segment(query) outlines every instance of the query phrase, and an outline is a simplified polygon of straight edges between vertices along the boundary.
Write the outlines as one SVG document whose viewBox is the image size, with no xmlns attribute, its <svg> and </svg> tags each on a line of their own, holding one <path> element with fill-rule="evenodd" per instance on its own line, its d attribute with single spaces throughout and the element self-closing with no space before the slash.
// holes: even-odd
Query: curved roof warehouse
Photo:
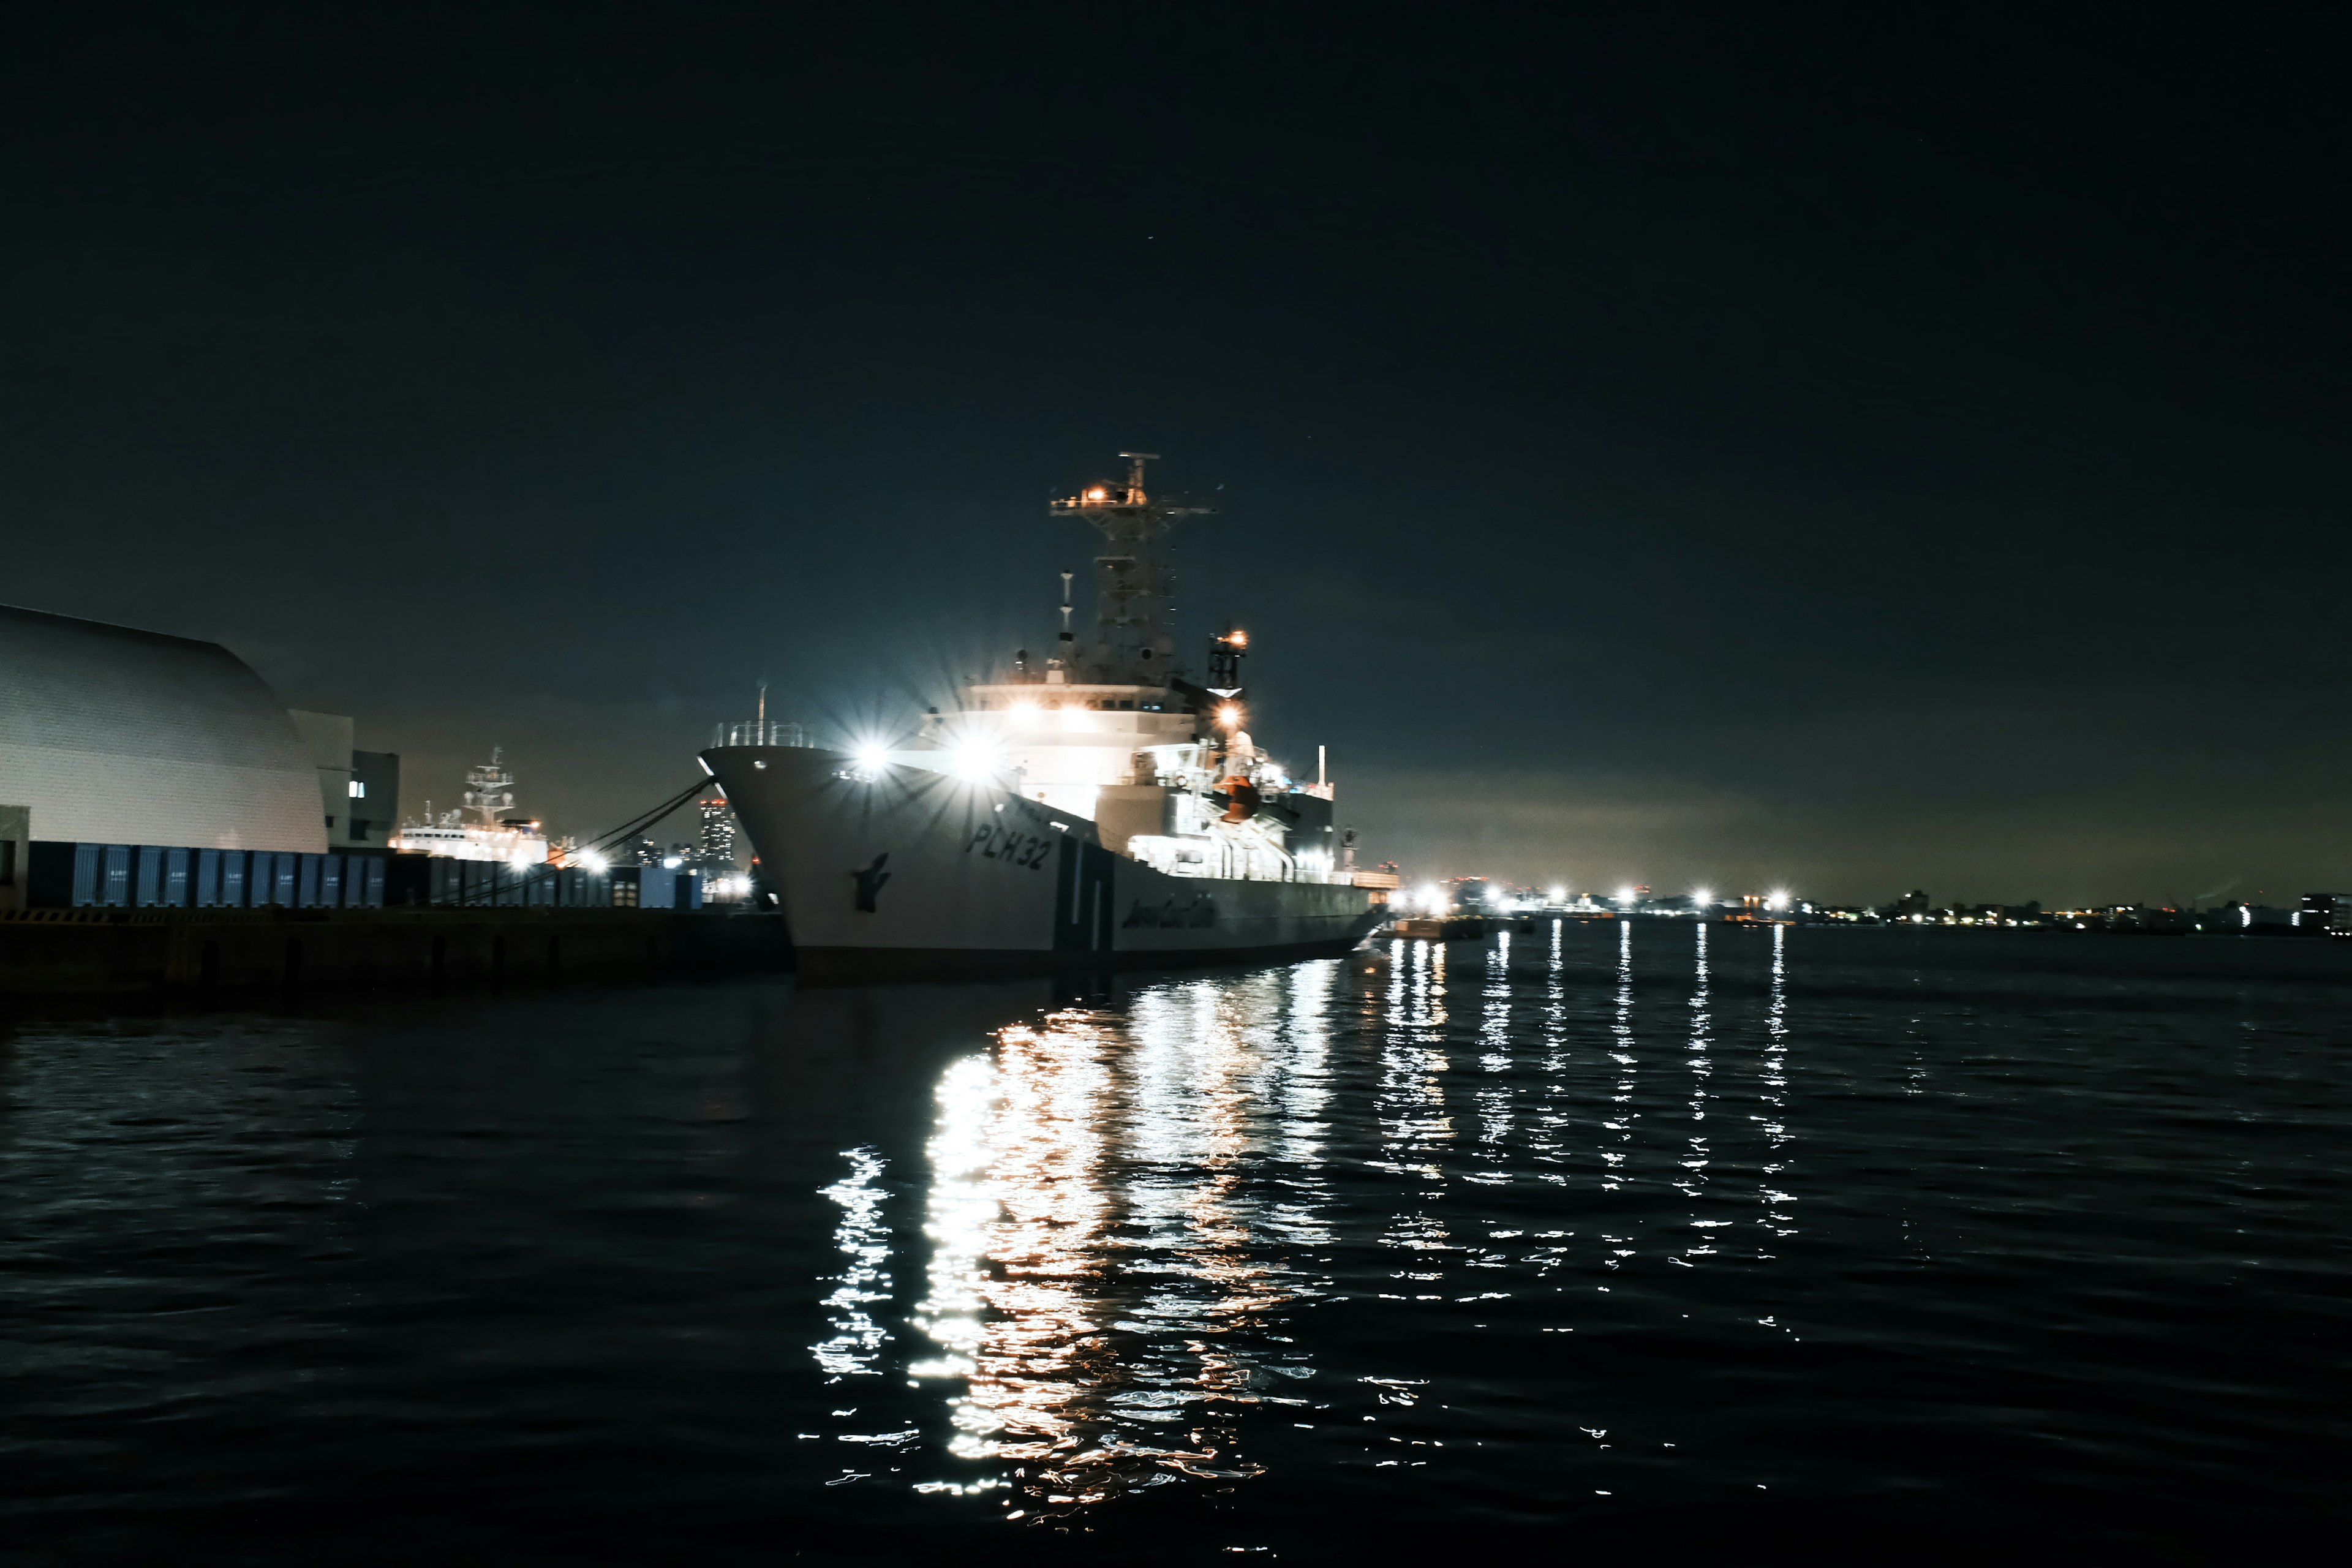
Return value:
<svg viewBox="0 0 2352 1568">
<path fill-rule="evenodd" d="M 328 847 L 317 763 L 294 721 L 259 675 L 219 645 L 0 605 L 0 806 L 28 807 L 30 838 L 185 847 L 323 852 Z"/>
</svg>

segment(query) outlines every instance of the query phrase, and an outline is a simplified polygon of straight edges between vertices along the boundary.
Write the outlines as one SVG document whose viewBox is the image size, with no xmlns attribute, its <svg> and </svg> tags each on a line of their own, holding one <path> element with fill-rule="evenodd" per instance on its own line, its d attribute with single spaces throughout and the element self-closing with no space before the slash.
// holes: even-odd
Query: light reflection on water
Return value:
<svg viewBox="0 0 2352 1568">
<path fill-rule="evenodd" d="M 0 1513 L 51 1556 L 302 1561 L 325 1554 L 318 1521 L 371 1520 L 381 1560 L 645 1561 L 760 1531 L 835 1562 L 950 1557 L 1019 1529 L 1187 1561 L 1252 1545 L 1378 1558 L 1402 1521 L 1441 1545 L 1493 1524 L 1665 1540 L 1705 1508 L 1808 1499 L 1813 1530 L 1870 1510 L 1944 1528 L 2028 1488 L 2052 1516 L 2108 1521 L 2110 1549 L 2160 1493 L 2237 1526 L 2341 1494 L 2332 1458 L 2347 1445 L 2342 1251 L 2352 953 L 2321 945 L 2200 946 L 1619 923 L 1517 931 L 1485 945 L 1388 942 L 1343 962 L 1135 983 L 1073 1005 L 1040 984 L 820 992 L 736 985 L 467 1002 L 323 1016 L 23 1025 L 0 1039 Z"/>
<path fill-rule="evenodd" d="M 1031 1501 L 1057 1508 L 1087 1504 L 1181 1476 L 1230 1481 L 1255 1472 L 1230 1458 L 1230 1405 L 1259 1401 L 1252 1387 L 1272 1359 L 1249 1333 L 1286 1303 L 1321 1289 L 1311 1275 L 1265 1258 L 1267 1243 L 1307 1248 L 1327 1238 L 1318 1176 L 1333 963 L 1231 982 L 1169 984 L 1138 995 L 1124 1018 L 1073 1008 L 999 1031 L 992 1052 L 957 1059 L 940 1078 L 926 1234 L 933 1245 L 927 1296 L 913 1320 L 939 1351 L 908 1371 L 943 1391 L 953 1431 L 947 1456 L 982 1466 L 920 1487 L 965 1493 L 1003 1483 L 1009 1464 Z M 1250 1179 L 1260 1165 L 1282 1171 L 1270 1189 Z"/>
<path fill-rule="evenodd" d="M 1634 926 L 1614 929 L 1606 989 L 1578 1009 L 1563 925 L 1500 934 L 1487 950 L 1401 940 L 1360 962 L 1371 1007 L 1341 1028 L 1333 1013 L 1349 965 L 1335 961 L 1258 974 L 1146 984 L 1119 1011 L 1067 1007 L 998 1031 L 990 1049 L 956 1059 L 939 1078 L 925 1206 L 929 1289 L 910 1320 L 931 1347 L 907 1370 L 943 1401 L 945 1472 L 914 1482 L 922 1490 L 969 1494 L 1004 1487 L 1012 1517 L 1085 1508 L 1181 1478 L 1238 1482 L 1263 1468 L 1241 1451 L 1240 1416 L 1270 1406 L 1330 1411 L 1336 1373 L 1371 1399 L 1361 1426 L 1423 1404 L 1433 1380 L 1410 1362 L 1318 1368 L 1309 1339 L 1280 1332 L 1314 1301 L 1349 1297 L 1334 1268 L 1339 1256 L 1367 1247 L 1377 1262 L 1354 1293 L 1419 1312 L 1470 1308 L 1474 1329 L 1530 1289 L 1558 1293 L 1565 1272 L 1604 1280 L 1654 1247 L 1685 1269 L 1717 1255 L 1728 1220 L 1706 1199 L 1722 1137 L 1710 1123 L 1718 1044 L 1707 929 L 1685 926 L 1657 940 L 1689 944 L 1677 1039 L 1644 1041 Z M 1780 1095 L 1789 1031 L 1784 950 L 1776 928 L 1756 1101 L 1769 1108 L 1774 1149 L 1791 1139 Z M 1426 1466 L 1378 1445 L 1443 1446 L 1443 1439 L 1370 1435 L 1374 1468 Z M 1386 1202 L 1339 1207 L 1334 1185 L 1368 1177 L 1386 1187 Z M 1685 1122 L 1672 1147 L 1645 1152 L 1644 1116 Z M 1646 1217 L 1650 1194 L 1667 1189 L 1685 1199 L 1678 1223 Z M 1365 1114 L 1350 1123 L 1335 1098 L 1353 1083 Z M 1612 1215 L 1620 1193 L 1638 1207 Z"/>
<path fill-rule="evenodd" d="M 1060 1006 L 1006 1027 L 939 1073 L 922 1204 L 926 1290 L 907 1319 L 919 1350 L 902 1368 L 933 1405 L 889 1440 L 929 1433 L 887 1478 L 845 1468 L 845 1478 L 985 1500 L 1012 1521 L 1082 1517 L 1172 1482 L 1229 1489 L 1267 1474 L 1276 1429 L 1313 1436 L 1320 1465 L 1427 1472 L 1517 1422 L 1574 1433 L 1592 1468 L 1580 1482 L 1538 1482 L 1530 1506 L 1613 1497 L 1708 1436 L 1629 1391 L 1538 1394 L 1590 1381 L 1559 1359 L 1570 1344 L 1645 1346 L 1664 1322 L 1794 1345 L 1822 1307 L 1776 1272 L 1799 1228 L 1801 1121 L 1789 930 L 1622 924 L 1596 931 L 1537 925 L 1475 945 L 1394 940 L 1360 957 L 1258 973 L 1145 983 L 1118 1007 Z M 844 1210 L 820 1364 L 839 1376 L 888 1370 L 889 1328 L 870 1315 L 890 1289 L 871 1196 L 877 1158 L 853 1150 L 851 1175 L 826 1192 Z M 1792 1472 L 1758 1450 L 1740 1485 L 1769 1489 Z M 1327 1331 L 1369 1311 L 1381 1327 L 1354 1338 Z M 1482 1470 L 1462 1459 L 1454 1484 L 1475 1491 Z"/>
<path fill-rule="evenodd" d="M 892 1280 L 885 1266 L 890 1252 L 881 1211 L 886 1194 L 877 1184 L 885 1162 L 869 1147 L 845 1152 L 851 1173 L 823 1194 L 845 1210 L 833 1238 L 845 1261 L 835 1289 L 823 1300 L 834 1335 L 813 1349 L 818 1365 L 830 1382 L 880 1373 L 880 1351 L 892 1336 L 873 1316 L 873 1308 L 890 1300 Z"/>
</svg>

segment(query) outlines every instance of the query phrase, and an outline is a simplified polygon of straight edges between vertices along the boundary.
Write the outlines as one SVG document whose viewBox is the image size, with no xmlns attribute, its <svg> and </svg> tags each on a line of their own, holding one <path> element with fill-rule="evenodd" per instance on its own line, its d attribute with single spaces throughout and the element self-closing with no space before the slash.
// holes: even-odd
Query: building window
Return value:
<svg viewBox="0 0 2352 1568">
<path fill-rule="evenodd" d="M 350 798 L 362 799 L 366 797 L 366 786 L 363 781 L 354 779 L 349 782 L 348 790 Z"/>
</svg>

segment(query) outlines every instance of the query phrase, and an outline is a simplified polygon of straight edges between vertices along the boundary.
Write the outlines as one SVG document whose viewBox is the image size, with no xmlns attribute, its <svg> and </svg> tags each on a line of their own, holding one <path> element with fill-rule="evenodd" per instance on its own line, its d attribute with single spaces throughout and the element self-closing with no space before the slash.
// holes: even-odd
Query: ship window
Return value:
<svg viewBox="0 0 2352 1568">
<path fill-rule="evenodd" d="M 366 786 L 364 782 L 355 779 L 349 782 L 348 794 L 350 798 L 359 799 L 366 797 Z"/>
</svg>

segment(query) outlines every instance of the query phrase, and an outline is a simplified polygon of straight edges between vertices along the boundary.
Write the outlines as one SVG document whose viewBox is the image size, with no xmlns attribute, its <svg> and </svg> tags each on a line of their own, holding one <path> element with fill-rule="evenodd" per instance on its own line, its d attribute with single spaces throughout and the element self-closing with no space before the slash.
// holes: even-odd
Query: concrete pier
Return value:
<svg viewBox="0 0 2352 1568">
<path fill-rule="evenodd" d="M 422 907 L 373 910 L 26 910 L 0 911 L 0 995 L 142 995 L 197 997 L 296 993 L 312 989 L 372 989 L 424 994 L 444 987 L 638 982 L 701 976 L 791 973 L 794 958 L 785 921 L 778 915 L 712 910 Z"/>
</svg>

